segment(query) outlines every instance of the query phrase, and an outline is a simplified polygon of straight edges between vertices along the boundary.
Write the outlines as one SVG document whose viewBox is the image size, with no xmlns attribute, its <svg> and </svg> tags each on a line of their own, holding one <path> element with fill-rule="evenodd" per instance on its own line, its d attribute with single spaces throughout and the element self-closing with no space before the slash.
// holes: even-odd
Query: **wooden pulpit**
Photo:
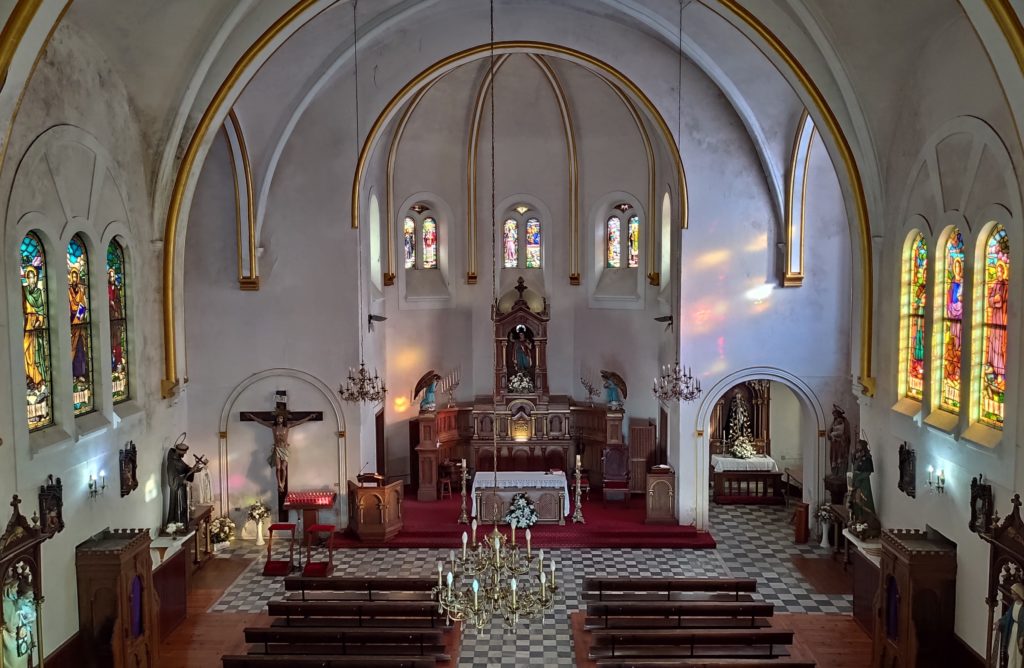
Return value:
<svg viewBox="0 0 1024 668">
<path fill-rule="evenodd" d="M 403 526 L 402 511 L 402 504 L 404 496 L 404 484 L 402 480 L 397 480 L 387 485 L 379 486 L 365 486 L 352 481 L 348 481 L 349 526 L 361 540 L 372 541 L 386 541 L 398 533 Z"/>
</svg>

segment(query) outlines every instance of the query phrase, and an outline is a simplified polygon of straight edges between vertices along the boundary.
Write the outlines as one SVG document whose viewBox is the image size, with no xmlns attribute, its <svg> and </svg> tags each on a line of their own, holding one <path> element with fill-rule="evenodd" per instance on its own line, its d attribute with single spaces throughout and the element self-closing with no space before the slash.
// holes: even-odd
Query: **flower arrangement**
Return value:
<svg viewBox="0 0 1024 668">
<path fill-rule="evenodd" d="M 820 522 L 830 522 L 834 519 L 832 510 L 829 504 L 821 504 L 816 513 L 816 519 Z"/>
<path fill-rule="evenodd" d="M 520 492 L 514 495 L 512 499 L 505 517 L 506 522 L 510 523 L 515 522 L 517 528 L 527 528 L 532 526 L 538 521 L 539 517 L 533 503 L 525 493 Z"/>
<path fill-rule="evenodd" d="M 525 373 L 521 372 L 513 376 L 508 383 L 508 388 L 509 392 L 517 394 L 532 393 L 535 389 L 532 381 Z"/>
<path fill-rule="evenodd" d="M 165 528 L 166 533 L 172 536 L 179 532 L 184 531 L 185 525 L 182 523 L 170 522 L 172 523 L 167 524 Z"/>
<path fill-rule="evenodd" d="M 740 459 L 749 459 L 757 454 L 754 448 L 750 437 L 745 435 L 738 437 L 734 440 L 730 449 L 730 454 L 734 457 Z"/>
<path fill-rule="evenodd" d="M 257 501 L 249 506 L 247 515 L 248 519 L 258 523 L 267 520 L 270 516 L 270 509 L 260 501 Z"/>
<path fill-rule="evenodd" d="M 227 542 L 234 536 L 235 524 L 231 519 L 226 516 L 222 516 L 214 519 L 210 523 L 209 528 L 211 540 L 215 543 L 222 543 Z"/>
<path fill-rule="evenodd" d="M 747 405 L 742 395 L 735 395 L 732 400 L 726 441 L 729 446 L 729 451 L 732 456 L 739 459 L 747 459 L 753 457 L 757 454 L 753 446 L 754 442 L 750 432 L 750 420 Z"/>
</svg>

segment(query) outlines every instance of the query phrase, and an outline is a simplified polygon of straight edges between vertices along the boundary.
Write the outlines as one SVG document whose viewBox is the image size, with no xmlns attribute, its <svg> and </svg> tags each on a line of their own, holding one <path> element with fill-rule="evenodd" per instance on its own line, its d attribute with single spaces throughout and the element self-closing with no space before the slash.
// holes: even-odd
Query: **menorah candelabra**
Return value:
<svg viewBox="0 0 1024 668">
<path fill-rule="evenodd" d="M 447 407 L 453 407 L 453 398 L 454 392 L 460 384 L 461 378 L 461 367 L 457 367 L 451 371 L 438 382 L 438 389 L 442 392 L 447 394 Z"/>
</svg>

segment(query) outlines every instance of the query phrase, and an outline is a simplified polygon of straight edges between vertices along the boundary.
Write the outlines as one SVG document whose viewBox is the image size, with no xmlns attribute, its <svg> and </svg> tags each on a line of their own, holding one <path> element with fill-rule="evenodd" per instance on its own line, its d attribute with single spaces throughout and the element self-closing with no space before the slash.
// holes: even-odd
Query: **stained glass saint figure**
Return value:
<svg viewBox="0 0 1024 668">
<path fill-rule="evenodd" d="M 111 241 L 107 250 L 108 299 L 111 343 L 111 366 L 112 396 L 114 404 L 127 400 L 129 396 L 127 349 L 128 350 L 127 332 L 125 267 L 124 250 L 117 241 Z"/>
<path fill-rule="evenodd" d="M 637 268 L 639 265 L 639 219 L 637 215 L 632 215 L 629 220 L 628 231 L 628 259 L 627 266 L 630 268 Z"/>
<path fill-rule="evenodd" d="M 514 219 L 509 218 L 505 222 L 503 228 L 503 266 L 506 268 L 514 268 L 518 266 L 518 222 Z"/>
<path fill-rule="evenodd" d="M 415 267 L 416 259 L 416 239 L 415 222 L 413 218 L 407 216 L 404 220 L 403 226 L 405 265 L 404 265 L 407 270 Z"/>
<path fill-rule="evenodd" d="M 77 234 L 72 239 L 67 248 L 68 278 L 68 294 L 71 325 L 72 379 L 74 414 L 79 415 L 93 411 L 93 377 L 92 370 L 90 313 L 88 284 L 89 276 L 88 258 L 84 244 Z"/>
<path fill-rule="evenodd" d="M 951 233 L 946 245 L 944 305 L 943 314 L 943 338 L 942 373 L 940 407 L 951 412 L 958 412 L 960 405 L 960 398 L 963 302 L 963 284 L 964 258 L 962 234 L 955 228 Z"/>
<path fill-rule="evenodd" d="M 907 366 L 906 396 L 919 401 L 923 399 L 925 352 L 924 331 L 927 294 L 926 287 L 927 261 L 927 246 L 924 236 L 918 232 L 911 246 L 909 259 L 908 312 L 909 323 L 908 342 L 909 352 Z"/>
<path fill-rule="evenodd" d="M 541 223 L 537 218 L 533 217 L 526 220 L 526 268 L 541 268 Z"/>
<path fill-rule="evenodd" d="M 51 370 L 49 346 L 49 330 L 46 267 L 43 245 L 37 236 L 30 232 L 25 237 L 20 246 L 20 270 L 24 323 L 23 346 L 26 381 L 27 421 L 30 432 L 53 424 L 52 411 L 52 397 L 50 391 Z"/>
<path fill-rule="evenodd" d="M 607 220 L 606 227 L 606 242 L 607 268 L 621 268 L 621 219 L 617 216 L 612 216 Z"/>
<path fill-rule="evenodd" d="M 431 217 L 426 217 L 422 223 L 423 253 L 423 268 L 428 269 L 437 268 L 438 264 L 437 255 L 437 225 L 435 220 Z"/>
<path fill-rule="evenodd" d="M 1003 423 L 1006 382 L 1006 361 L 1008 312 L 1009 248 L 1006 230 L 1000 226 L 993 231 L 986 244 L 985 267 L 985 299 L 983 333 L 983 354 L 981 400 L 981 419 L 990 424 L 1001 427 Z"/>
</svg>

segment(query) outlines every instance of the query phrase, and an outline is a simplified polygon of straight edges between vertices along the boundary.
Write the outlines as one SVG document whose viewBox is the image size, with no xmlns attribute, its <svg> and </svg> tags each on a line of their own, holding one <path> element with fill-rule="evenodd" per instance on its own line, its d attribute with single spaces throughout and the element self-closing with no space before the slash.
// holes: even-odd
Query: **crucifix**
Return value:
<svg viewBox="0 0 1024 668">
<path fill-rule="evenodd" d="M 289 449 L 288 436 L 291 428 L 309 421 L 323 421 L 323 413 L 318 411 L 289 411 L 287 407 L 287 392 L 279 389 L 275 396 L 275 407 L 274 411 L 240 412 L 240 421 L 253 421 L 272 430 L 274 442 L 273 448 L 267 460 L 269 465 L 275 468 L 278 493 L 278 513 L 280 522 L 287 521 L 287 511 L 284 506 L 288 491 L 288 463 Z"/>
</svg>

